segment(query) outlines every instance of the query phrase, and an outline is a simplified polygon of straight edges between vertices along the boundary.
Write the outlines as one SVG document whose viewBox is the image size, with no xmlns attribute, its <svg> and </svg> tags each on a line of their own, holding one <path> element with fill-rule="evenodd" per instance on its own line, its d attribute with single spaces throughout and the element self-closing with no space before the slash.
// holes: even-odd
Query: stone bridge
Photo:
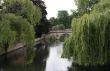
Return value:
<svg viewBox="0 0 110 71">
<path fill-rule="evenodd" d="M 50 31 L 49 35 L 51 36 L 55 36 L 57 38 L 55 39 L 60 39 L 60 37 L 64 35 L 68 35 L 72 33 L 72 30 L 70 29 L 66 29 L 64 30 L 60 30 L 54 31 Z"/>
</svg>

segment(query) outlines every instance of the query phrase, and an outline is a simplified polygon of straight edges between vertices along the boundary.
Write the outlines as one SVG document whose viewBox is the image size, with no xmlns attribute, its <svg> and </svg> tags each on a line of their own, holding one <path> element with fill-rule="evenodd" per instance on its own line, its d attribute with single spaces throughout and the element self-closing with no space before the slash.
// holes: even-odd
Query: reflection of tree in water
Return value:
<svg viewBox="0 0 110 71">
<path fill-rule="evenodd" d="M 8 65 L 3 62 L 5 62 L 3 58 L 3 57 L 0 56 L 0 71 L 1 71 L 2 67 L 4 71 L 45 71 L 46 64 L 46 60 L 48 56 L 49 52 L 49 50 L 47 46 L 42 47 L 44 46 L 41 44 L 38 45 L 34 47 L 36 48 L 35 52 L 35 56 L 33 60 L 32 58 L 33 62 L 34 63 L 28 64 L 14 64 L 13 66 L 12 62 L 10 66 L 9 64 L 7 68 L 6 66 L 4 68 L 4 64 L 5 65 Z M 16 61 L 16 56 L 11 56 L 11 57 L 7 59 L 9 60 L 11 60 L 14 61 L 12 60 Z M 23 55 L 22 56 L 24 55 L 22 53 L 24 52 L 19 52 Z M 20 49 L 23 51 L 25 50 Z M 18 54 L 17 56 L 19 57 Z M 14 54 L 13 52 L 12 54 Z M 2 61 L 3 63 L 1 63 Z M 1 58 L 2 58 L 2 59 L 1 60 Z"/>
<path fill-rule="evenodd" d="M 6 57 L 1 55 L 0 58 L 0 69 L 6 66 L 6 64 L 8 64 L 6 59 L 4 58 Z M 6 60 L 6 61 L 5 62 L 5 60 Z"/>
<path fill-rule="evenodd" d="M 70 68 L 68 68 L 68 71 L 110 71 L 110 64 L 109 64 L 102 66 L 85 66 L 87 67 L 83 66 L 75 65 L 74 62 Z"/>
<path fill-rule="evenodd" d="M 42 44 L 40 44 L 36 46 L 35 57 L 33 62 L 35 66 L 36 70 L 37 71 L 45 71 L 46 63 L 47 58 L 49 54 L 49 50 L 47 46 L 42 46 Z"/>
<path fill-rule="evenodd" d="M 26 67 L 24 60 L 25 62 L 25 56 L 24 52 L 26 51 L 25 47 L 20 49 L 19 49 L 15 51 L 11 52 L 7 54 L 7 59 L 6 61 L 5 57 L 6 59 L 5 54 L 1 55 L 0 58 L 0 71 L 24 71 L 25 69 L 25 65 Z"/>
</svg>

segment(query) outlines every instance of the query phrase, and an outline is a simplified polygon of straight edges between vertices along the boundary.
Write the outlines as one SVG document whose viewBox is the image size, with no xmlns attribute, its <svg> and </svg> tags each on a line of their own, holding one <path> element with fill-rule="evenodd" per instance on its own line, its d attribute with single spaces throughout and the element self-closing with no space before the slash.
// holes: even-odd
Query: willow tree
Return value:
<svg viewBox="0 0 110 71">
<path fill-rule="evenodd" d="M 12 47 L 14 44 L 20 42 L 25 44 L 29 46 L 32 45 L 32 44 L 34 40 L 34 30 L 32 25 L 25 19 L 24 19 L 20 16 L 16 16 L 13 14 L 3 14 L 1 15 L 0 16 L 0 48 L 2 48 L 2 49 L 6 54 L 8 49 L 8 48 Z"/>
<path fill-rule="evenodd" d="M 101 65 L 110 63 L 110 4 L 109 0 L 100 0 L 100 2 L 94 6 L 93 11 L 92 10 L 91 14 L 86 14 L 79 18 L 77 18 L 73 19 L 72 27 L 72 31 L 73 31 L 71 36 L 65 40 L 64 49 L 64 54 L 63 52 L 64 57 L 69 57 L 67 58 L 73 57 L 75 63 L 81 65 L 86 65 L 84 66 L 91 65 Z"/>
<path fill-rule="evenodd" d="M 37 24 L 40 20 L 42 16 L 41 12 L 39 7 L 34 5 L 32 1 L 28 0 L 5 0 L 5 4 L 6 8 L 4 11 L 6 13 L 12 13 L 16 15 L 21 16 L 26 19 L 27 19 L 29 23 L 35 26 L 37 25 Z"/>
<path fill-rule="evenodd" d="M 34 28 L 40 20 L 42 16 L 41 13 L 40 9 L 39 7 L 34 5 L 32 1 L 28 0 L 4 0 L 4 3 L 5 9 L 2 9 L 1 13 L 0 11 L 0 51 L 4 50 L 3 51 L 7 54 L 7 52 L 8 48 L 13 47 L 14 44 L 15 46 L 15 43 L 19 43 L 19 42 L 24 44 L 28 47 L 30 48 L 27 48 L 27 55 L 29 54 L 28 51 L 31 51 L 32 48 L 31 48 L 33 41 L 34 43 L 35 33 Z M 26 56 L 30 58 L 32 56 Z"/>
</svg>

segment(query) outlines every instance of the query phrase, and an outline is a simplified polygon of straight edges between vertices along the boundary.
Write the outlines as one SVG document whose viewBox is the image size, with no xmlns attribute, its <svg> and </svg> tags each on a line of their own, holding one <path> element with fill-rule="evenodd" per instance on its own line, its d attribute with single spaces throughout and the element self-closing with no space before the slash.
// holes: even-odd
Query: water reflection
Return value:
<svg viewBox="0 0 110 71">
<path fill-rule="evenodd" d="M 71 66 L 72 61 L 70 61 L 67 59 L 61 58 L 61 57 L 63 50 L 63 43 L 59 42 L 56 42 L 56 43 L 50 46 L 40 44 L 35 46 L 33 52 L 34 50 L 34 55 L 31 55 L 35 57 L 33 59 L 32 57 L 32 62 L 31 64 L 27 64 L 25 63 L 26 51 L 25 53 L 26 49 L 24 48 L 25 49 L 20 49 L 17 51 L 13 52 L 9 54 L 8 55 L 9 64 L 6 64 L 7 66 L 8 67 L 4 66 L 3 68 L 3 64 L 5 63 L 1 63 L 1 62 L 5 62 L 6 61 L 1 61 L 2 59 L 1 58 L 3 58 L 3 57 L 0 58 L 1 59 L 0 61 L 0 65 L 1 65 L 0 71 L 67 71 L 67 67 L 70 66 Z"/>
<path fill-rule="evenodd" d="M 35 68 L 36 71 L 45 71 L 45 67 L 46 67 L 46 61 L 49 54 L 49 49 L 48 46 L 42 46 L 42 44 L 37 45 L 37 47 L 36 47 L 35 56 L 33 61 L 33 64 L 34 64 Z M 42 47 L 41 47 L 42 46 Z"/>
<path fill-rule="evenodd" d="M 67 68 L 69 65 L 70 67 L 72 62 L 67 59 L 61 58 L 61 57 L 63 50 L 63 43 L 57 43 L 57 45 L 50 47 L 50 52 L 48 60 L 47 59 L 46 71 L 67 71 Z"/>
<path fill-rule="evenodd" d="M 24 54 L 25 48 L 21 48 L 23 49 L 18 49 L 17 51 L 9 52 L 11 53 L 7 54 L 7 59 L 4 58 L 6 58 L 5 55 L 5 54 L 1 56 L 0 57 L 0 71 L 25 71 L 23 70 L 25 66 L 24 60 L 25 62 L 25 55 Z"/>
</svg>

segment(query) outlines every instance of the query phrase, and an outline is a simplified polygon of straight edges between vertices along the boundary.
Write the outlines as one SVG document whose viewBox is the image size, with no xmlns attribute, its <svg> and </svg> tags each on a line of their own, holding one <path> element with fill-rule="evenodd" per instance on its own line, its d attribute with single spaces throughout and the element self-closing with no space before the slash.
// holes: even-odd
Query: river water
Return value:
<svg viewBox="0 0 110 71">
<path fill-rule="evenodd" d="M 21 64 L 20 65 L 20 61 L 22 63 L 24 59 L 23 55 L 24 56 L 23 52 L 24 54 L 25 49 L 22 50 L 21 48 L 18 52 L 20 51 L 22 53 L 20 57 L 16 57 L 20 55 L 21 54 L 17 55 L 14 55 L 16 52 L 9 54 L 9 59 L 10 63 L 9 61 L 8 66 L 0 67 L 0 71 L 68 71 L 68 66 L 69 68 L 72 64 L 72 61 L 69 60 L 65 58 L 61 58 L 61 57 L 63 50 L 63 43 L 61 42 L 57 42 L 55 43 L 50 46 L 42 46 L 42 44 L 40 45 L 35 46 L 34 49 L 35 55 L 33 59 L 32 58 L 32 63 L 27 65 L 28 66 Z M 4 65 L 1 61 L 0 64 L 1 66 L 1 62 L 3 66 Z"/>
<path fill-rule="evenodd" d="M 70 67 L 72 63 L 72 61 L 70 61 L 67 59 L 61 58 L 61 57 L 63 50 L 63 43 L 61 43 L 54 46 L 52 46 L 48 49 L 50 50 L 49 56 L 47 60 L 46 66 L 46 70 L 44 71 L 68 71 L 67 67 Z"/>
</svg>

